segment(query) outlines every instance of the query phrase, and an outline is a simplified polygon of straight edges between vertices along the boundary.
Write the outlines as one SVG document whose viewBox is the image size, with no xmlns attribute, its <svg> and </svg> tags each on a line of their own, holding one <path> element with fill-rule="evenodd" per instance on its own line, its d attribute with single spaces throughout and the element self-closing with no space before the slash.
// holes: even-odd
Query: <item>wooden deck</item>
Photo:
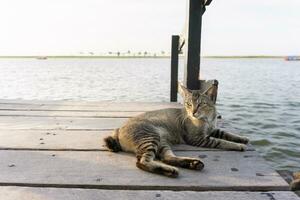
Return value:
<svg viewBox="0 0 300 200">
<path fill-rule="evenodd" d="M 300 198 L 290 191 L 287 183 L 273 170 L 265 162 L 252 148 L 245 152 L 237 152 L 203 149 L 181 145 L 175 147 L 177 155 L 200 157 L 205 163 L 205 169 L 201 172 L 182 169 L 178 178 L 174 179 L 148 173 L 135 168 L 135 158 L 133 154 L 120 153 L 116 154 L 107 151 L 103 145 L 102 138 L 109 134 L 113 128 L 119 127 L 126 119 L 146 111 L 170 107 L 181 107 L 174 103 L 119 103 L 103 102 L 25 101 L 10 101 L 0 100 L 0 200 L 35 200 L 104 199 L 198 199 L 217 200 L 221 199 L 258 200 L 299 200 Z M 220 124 L 226 129 L 228 124 Z"/>
</svg>

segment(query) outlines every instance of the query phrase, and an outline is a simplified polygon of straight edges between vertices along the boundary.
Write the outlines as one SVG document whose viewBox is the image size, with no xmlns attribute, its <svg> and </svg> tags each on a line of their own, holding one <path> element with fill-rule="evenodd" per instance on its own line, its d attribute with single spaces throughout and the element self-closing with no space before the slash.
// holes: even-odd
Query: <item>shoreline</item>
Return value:
<svg viewBox="0 0 300 200">
<path fill-rule="evenodd" d="M 170 58 L 170 56 L 69 56 L 60 55 L 56 56 L 0 56 L 0 59 L 37 59 L 41 60 L 50 59 L 112 59 L 129 59 L 150 58 L 154 59 L 159 58 Z M 283 59 L 287 56 L 269 56 L 260 55 L 256 56 L 202 56 L 202 58 L 215 59 L 278 59 Z M 181 59 L 184 56 L 180 56 Z"/>
</svg>

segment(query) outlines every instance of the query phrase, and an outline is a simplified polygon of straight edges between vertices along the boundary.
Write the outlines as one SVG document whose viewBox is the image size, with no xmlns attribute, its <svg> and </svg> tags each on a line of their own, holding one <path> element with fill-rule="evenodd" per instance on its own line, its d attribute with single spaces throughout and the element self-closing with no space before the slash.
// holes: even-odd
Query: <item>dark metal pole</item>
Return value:
<svg viewBox="0 0 300 200">
<path fill-rule="evenodd" d="M 177 97 L 178 79 L 178 61 L 179 47 L 179 43 L 180 37 L 177 35 L 173 35 L 172 37 L 172 41 L 171 58 L 171 76 L 170 101 L 173 102 L 177 102 Z"/>
<path fill-rule="evenodd" d="M 199 73 L 200 75 L 200 59 L 201 37 L 202 15 L 205 10 L 205 0 L 187 0 L 188 2 L 187 24 L 186 39 L 185 38 L 186 46 L 185 64 L 184 79 L 184 83 L 187 88 L 194 90 L 200 89 Z"/>
</svg>

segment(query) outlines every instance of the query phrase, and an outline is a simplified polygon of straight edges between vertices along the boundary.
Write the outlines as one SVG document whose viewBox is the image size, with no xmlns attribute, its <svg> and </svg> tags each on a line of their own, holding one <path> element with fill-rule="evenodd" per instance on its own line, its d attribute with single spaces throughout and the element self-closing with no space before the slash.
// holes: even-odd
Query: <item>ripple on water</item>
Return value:
<svg viewBox="0 0 300 200">
<path fill-rule="evenodd" d="M 276 124 L 272 123 L 274 124 L 262 124 L 261 128 L 264 129 L 275 129 L 281 127 L 280 125 Z"/>
<path fill-rule="evenodd" d="M 247 124 L 251 126 L 261 126 L 264 125 L 260 122 L 248 122 Z"/>
<path fill-rule="evenodd" d="M 286 157 L 285 155 L 278 151 L 271 151 L 267 153 L 265 153 L 264 158 L 269 161 L 281 159 L 285 159 Z"/>
<path fill-rule="evenodd" d="M 229 104 L 228 107 L 233 108 L 242 108 L 244 106 L 237 104 Z"/>
<path fill-rule="evenodd" d="M 284 112 L 280 115 L 287 117 L 298 117 L 298 114 L 289 112 Z"/>
<path fill-rule="evenodd" d="M 279 104 L 272 103 L 260 102 L 253 102 L 252 104 L 253 106 L 257 106 L 263 108 L 276 108 L 281 105 Z"/>
<path fill-rule="evenodd" d="M 234 117 L 229 120 L 231 121 L 242 121 L 244 119 L 240 117 Z"/>
<path fill-rule="evenodd" d="M 298 158 L 300 158 L 300 156 L 299 152 L 298 152 L 295 150 L 291 148 L 287 147 L 286 148 L 280 147 L 275 147 L 271 149 L 274 151 L 279 152 L 289 157 Z"/>
<path fill-rule="evenodd" d="M 235 115 L 244 119 L 245 118 L 251 118 L 255 117 L 255 114 L 245 113 L 238 113 Z"/>
<path fill-rule="evenodd" d="M 265 121 L 278 124 L 278 119 L 271 118 L 267 118 L 266 120 L 265 118 Z"/>
<path fill-rule="evenodd" d="M 300 107 L 300 102 L 287 102 L 286 105 L 288 107 Z"/>
<path fill-rule="evenodd" d="M 300 124 L 300 120 L 294 120 L 290 123 L 296 124 Z"/>
<path fill-rule="evenodd" d="M 280 131 L 279 132 L 275 132 L 274 135 L 280 136 L 284 138 L 287 138 L 288 140 L 295 139 L 300 139 L 299 135 L 296 134 L 290 131 L 284 131 L 286 132 Z"/>
<path fill-rule="evenodd" d="M 251 143 L 252 145 L 259 146 L 268 146 L 272 144 L 272 142 L 270 140 L 266 139 L 262 139 L 258 140 L 252 140 Z"/>
</svg>

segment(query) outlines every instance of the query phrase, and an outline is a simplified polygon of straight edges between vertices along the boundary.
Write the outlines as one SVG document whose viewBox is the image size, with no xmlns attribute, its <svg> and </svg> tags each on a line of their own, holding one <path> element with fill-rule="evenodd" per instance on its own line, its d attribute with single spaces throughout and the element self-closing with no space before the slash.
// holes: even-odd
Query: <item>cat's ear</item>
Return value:
<svg viewBox="0 0 300 200">
<path fill-rule="evenodd" d="M 217 95 L 217 87 L 213 85 L 211 86 L 204 92 L 201 94 L 208 96 L 211 101 L 213 101 L 213 103 L 216 103 Z"/>
<path fill-rule="evenodd" d="M 192 91 L 182 85 L 183 84 L 178 83 L 178 91 L 180 95 L 184 98 L 187 96 L 192 94 Z"/>
</svg>

